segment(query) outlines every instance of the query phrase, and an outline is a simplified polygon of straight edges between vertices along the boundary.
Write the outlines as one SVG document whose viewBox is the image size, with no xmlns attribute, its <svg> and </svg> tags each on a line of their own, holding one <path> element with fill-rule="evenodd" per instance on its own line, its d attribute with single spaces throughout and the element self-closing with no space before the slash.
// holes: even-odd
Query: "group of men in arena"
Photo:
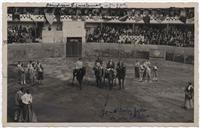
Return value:
<svg viewBox="0 0 200 128">
<path fill-rule="evenodd" d="M 148 60 L 142 62 L 136 61 L 135 66 L 135 78 L 139 80 L 140 81 L 146 81 L 151 82 L 152 80 L 157 81 L 158 81 L 158 67 L 159 66 L 155 65 L 152 66 L 150 61 Z M 115 68 L 115 64 L 111 58 L 106 65 L 106 69 L 109 70 L 114 70 Z M 103 68 L 103 60 L 99 57 L 98 57 L 95 62 L 95 65 L 93 66 Z M 81 69 L 83 67 L 83 63 L 81 58 L 78 58 L 80 59 L 76 62 L 75 67 L 76 70 Z M 119 61 L 116 68 L 116 72 L 118 69 L 119 68 L 123 68 L 124 70 L 124 74 L 126 71 L 126 69 L 123 63 Z M 123 73 L 122 71 L 121 73 Z M 125 74 L 124 75 L 125 77 Z"/>
<path fill-rule="evenodd" d="M 76 60 L 75 66 L 75 70 L 78 70 L 82 68 L 83 66 L 82 58 L 79 58 L 77 62 Z M 107 64 L 106 68 L 109 69 L 114 69 L 115 68 L 115 64 L 111 58 Z M 95 62 L 95 66 L 97 66 L 100 67 L 98 66 L 102 67 L 103 65 L 103 60 L 99 57 L 98 57 Z"/>
<path fill-rule="evenodd" d="M 15 97 L 15 106 L 14 121 L 21 122 L 36 122 L 37 120 L 37 118 L 34 112 L 33 113 L 32 104 L 32 94 L 31 94 L 29 89 L 24 89 L 26 88 L 22 87 L 16 92 Z"/>
<path fill-rule="evenodd" d="M 15 106 L 14 120 L 20 122 L 32 122 L 37 121 L 37 118 L 35 114 L 32 109 L 32 96 L 29 89 L 24 89 L 26 88 L 22 87 L 16 92 L 15 99 Z M 25 63 L 18 62 L 17 66 L 18 74 L 18 78 L 19 82 L 23 85 L 27 83 L 34 84 L 37 79 L 40 84 L 42 79 L 43 81 L 43 68 L 42 64 L 38 61 L 29 61 L 27 65 L 25 67 Z M 136 60 L 135 67 L 135 78 L 139 80 L 140 81 L 149 81 L 153 80 L 158 81 L 158 68 L 156 65 L 152 66 L 149 60 L 146 60 L 141 62 L 137 61 Z M 124 84 L 124 77 L 125 79 L 126 73 L 126 68 L 123 62 L 119 61 L 116 67 L 114 62 L 111 58 L 106 65 L 105 69 L 108 70 L 116 71 L 116 78 L 118 78 L 119 82 L 119 89 L 125 89 Z M 184 108 L 187 109 L 192 109 L 193 107 L 193 100 L 194 90 L 193 86 L 191 82 L 188 82 L 187 86 L 186 86 L 184 91 L 185 93 Z M 80 58 L 76 61 L 75 65 L 75 69 L 74 73 L 75 73 L 80 69 L 84 67 L 83 64 L 82 58 Z M 99 56 L 95 61 L 94 67 L 97 67 L 103 69 L 103 61 Z M 122 77 L 123 81 L 121 81 L 120 77 L 121 79 Z"/>
<path fill-rule="evenodd" d="M 33 85 L 37 83 L 40 84 L 42 84 L 43 76 L 43 72 L 44 70 L 42 64 L 38 61 L 29 61 L 27 65 L 25 63 L 19 62 L 18 62 L 17 66 L 18 76 L 18 81 L 21 85 L 25 85 L 28 84 Z"/>
<path fill-rule="evenodd" d="M 106 74 L 110 71 L 112 72 L 114 76 L 112 77 L 114 78 L 118 78 L 119 82 L 119 87 L 120 89 L 124 89 L 125 88 L 124 85 L 124 79 L 126 75 L 126 68 L 123 62 L 121 61 L 118 62 L 116 66 L 115 63 L 112 59 L 109 60 L 104 68 L 103 63 L 103 62 L 102 58 L 98 57 L 95 61 L 93 69 L 95 68 L 98 69 L 106 69 L 102 71 L 105 71 L 104 74 L 105 72 L 104 76 L 102 74 L 102 78 L 103 77 L 106 77 Z M 76 60 L 75 67 L 75 69 L 73 73 L 75 74 L 77 73 L 79 69 L 83 68 L 83 65 L 82 58 L 79 58 L 77 62 Z"/>
<path fill-rule="evenodd" d="M 146 81 L 151 82 L 152 80 L 157 81 L 158 81 L 158 67 L 159 66 L 155 65 L 152 66 L 150 61 L 148 60 L 142 62 L 136 61 L 135 66 L 135 78 L 139 80 L 140 81 Z"/>
<path fill-rule="evenodd" d="M 17 74 L 18 82 L 21 86 L 22 85 L 17 91 L 15 95 L 15 106 L 14 121 L 21 122 L 33 122 L 37 121 L 37 118 L 35 114 L 32 109 L 32 96 L 30 90 L 30 86 L 22 86 L 25 85 L 29 85 L 27 84 L 33 85 L 38 84 L 42 84 L 44 70 L 42 64 L 38 61 L 30 61 L 26 64 L 25 62 L 18 62 L 17 66 L 17 70 L 18 76 Z"/>
<path fill-rule="evenodd" d="M 113 72 L 113 78 L 117 78 L 119 83 L 119 89 L 125 89 L 124 85 L 124 81 L 126 74 L 126 68 L 123 62 L 124 61 L 118 61 L 117 66 L 115 66 L 115 64 L 113 60 L 111 58 L 107 63 L 106 65 L 104 77 L 106 77 L 106 74 L 108 74 L 110 70 L 111 71 Z M 103 61 L 99 56 L 95 62 L 94 68 L 99 68 L 103 69 Z M 112 88 L 111 86 L 110 90 Z"/>
</svg>

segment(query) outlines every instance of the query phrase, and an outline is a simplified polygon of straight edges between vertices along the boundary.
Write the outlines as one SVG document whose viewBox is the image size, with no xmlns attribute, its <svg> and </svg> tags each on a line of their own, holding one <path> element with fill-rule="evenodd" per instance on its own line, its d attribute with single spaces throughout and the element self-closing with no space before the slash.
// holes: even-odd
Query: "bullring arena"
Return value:
<svg viewBox="0 0 200 128">
<path fill-rule="evenodd" d="M 188 81 L 194 82 L 194 43 L 190 40 L 184 44 L 176 43 L 168 45 L 167 40 L 158 41 L 151 45 L 152 39 L 147 45 L 145 38 L 145 33 L 134 33 L 139 28 L 147 30 L 150 28 L 154 29 L 156 28 L 163 29 L 166 27 L 181 32 L 180 28 L 184 28 L 194 34 L 194 22 L 189 22 L 188 18 L 186 23 L 176 20 L 166 20 L 166 22 L 157 22 L 150 17 L 150 24 L 146 24 L 143 20 L 136 22 L 135 20 L 127 19 L 124 21 L 109 20 L 109 21 L 87 19 L 84 21 L 71 19 L 71 16 L 61 16 L 59 23 L 56 19 L 49 27 L 48 22 L 44 22 L 45 19 L 37 19 L 36 15 L 33 23 L 26 14 L 20 14 L 20 20 L 14 21 L 12 13 L 8 13 L 8 31 L 16 26 L 29 27 L 37 27 L 36 31 L 35 40 L 29 36 L 25 39 L 20 40 L 22 43 L 11 41 L 7 46 L 8 50 L 7 55 L 8 60 L 7 95 L 7 118 L 8 122 L 14 122 L 15 104 L 15 93 L 22 86 L 30 89 L 33 99 L 32 105 L 38 122 L 194 122 L 194 109 L 183 109 L 185 95 L 184 91 Z M 126 68 L 125 89 L 119 90 L 117 81 L 112 90 L 105 88 L 100 88 L 96 87 L 95 77 L 93 69 L 96 58 L 101 57 L 105 65 L 111 58 L 116 64 L 119 60 L 123 61 Z M 16 67 L 18 60 L 26 64 L 30 61 L 39 61 L 42 65 L 44 69 L 44 79 L 41 84 L 31 85 L 27 84 L 21 85 L 17 82 L 18 74 Z M 146 82 L 144 81 L 140 82 L 135 77 L 135 65 L 136 61 L 142 62 L 145 60 L 150 60 L 151 64 L 158 66 L 158 81 Z M 117 40 L 106 37 L 102 40 L 96 38 L 95 33 L 100 27 L 103 34 L 104 25 L 106 29 L 110 27 L 117 31 L 117 26 L 121 26 L 121 28 L 131 28 L 132 38 L 128 41 Z M 86 73 L 83 79 L 82 90 L 78 89 L 78 82 L 72 83 L 73 71 L 75 63 L 81 56 L 83 63 L 86 68 Z M 159 43 L 164 41 L 166 44 Z M 58 28 L 60 24 L 62 28 Z M 157 36 L 154 40 L 157 41 Z"/>
</svg>

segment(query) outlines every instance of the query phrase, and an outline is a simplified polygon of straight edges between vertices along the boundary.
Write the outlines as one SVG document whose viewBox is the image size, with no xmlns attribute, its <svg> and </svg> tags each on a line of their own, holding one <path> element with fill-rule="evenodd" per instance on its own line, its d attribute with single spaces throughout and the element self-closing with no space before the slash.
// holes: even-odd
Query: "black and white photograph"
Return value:
<svg viewBox="0 0 200 128">
<path fill-rule="evenodd" d="M 197 33 L 197 3 L 86 3 L 3 3 L 3 32 L 4 37 L 3 46 L 3 67 L 3 83 L 4 95 L 3 100 L 4 106 L 4 124 L 14 123 L 16 124 L 31 123 L 35 124 L 44 123 L 99 123 L 101 124 L 108 123 L 181 123 L 196 124 L 197 119 L 198 106 L 194 106 L 198 104 L 198 82 L 194 82 L 198 79 L 197 56 L 196 51 L 198 46 Z"/>
</svg>

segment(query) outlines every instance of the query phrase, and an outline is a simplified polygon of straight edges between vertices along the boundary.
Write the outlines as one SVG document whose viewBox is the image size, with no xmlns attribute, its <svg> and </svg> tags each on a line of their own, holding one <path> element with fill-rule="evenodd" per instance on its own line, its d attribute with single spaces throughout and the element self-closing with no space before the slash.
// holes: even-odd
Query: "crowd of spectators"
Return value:
<svg viewBox="0 0 200 128">
<path fill-rule="evenodd" d="M 137 25 L 117 24 L 104 24 L 100 25 L 95 28 L 89 28 L 92 29 L 87 31 L 87 42 L 96 42 L 105 43 L 103 42 L 110 43 L 126 43 L 131 44 L 129 43 L 136 44 L 145 44 L 166 45 L 171 45 L 175 46 L 184 47 L 194 46 L 194 31 L 192 26 L 180 25 Z"/>
<path fill-rule="evenodd" d="M 87 42 L 92 42 L 121 43 L 146 44 L 172 45 L 181 46 L 193 46 L 194 42 L 194 33 L 192 27 L 185 27 L 188 25 L 183 25 L 179 28 L 178 25 L 153 25 L 144 23 L 146 24 L 141 25 L 125 24 L 119 24 L 115 23 L 111 24 L 107 24 L 103 23 L 99 25 L 91 30 L 88 30 L 86 37 Z M 98 16 L 108 19 L 113 16 L 121 17 L 129 16 L 142 17 L 145 15 L 147 15 L 160 18 L 160 16 L 165 17 L 180 17 L 184 15 L 187 19 L 194 18 L 194 8 L 177 8 L 155 9 L 144 9 L 140 8 L 136 9 L 118 8 L 66 8 L 68 7 L 62 8 L 50 8 L 42 7 L 38 8 L 34 7 L 9 7 L 8 10 L 8 14 L 13 14 L 13 18 L 19 19 L 19 14 L 23 14 L 44 15 L 46 12 L 55 14 L 57 20 L 62 15 L 78 16 L 78 18 L 82 18 L 85 16 Z M 37 32 L 38 32 L 37 27 L 31 27 L 27 28 L 20 25 L 15 25 L 17 26 L 8 27 L 8 43 L 17 42 L 27 42 L 27 39 L 30 39 L 33 43 L 38 36 Z M 185 10 L 185 14 L 181 11 Z"/>
<path fill-rule="evenodd" d="M 8 26 L 8 43 L 23 43 L 32 42 L 36 42 L 37 34 L 38 36 L 38 31 L 36 27 L 34 26 L 28 27 L 21 25 L 11 25 L 13 26 Z"/>
<path fill-rule="evenodd" d="M 102 28 L 101 25 L 97 26 L 93 31 L 93 33 L 88 34 L 88 36 L 87 41 L 90 42 L 106 42 L 108 43 L 117 42 L 119 38 L 119 36 L 126 35 L 131 35 L 133 32 L 131 28 L 131 25 L 115 24 L 110 24 L 106 25 L 102 25 Z"/>
<path fill-rule="evenodd" d="M 32 15 L 36 14 L 34 15 L 40 15 L 44 14 L 44 8 L 40 8 L 26 7 L 9 7 L 8 10 L 8 14 L 34 14 Z"/>
<path fill-rule="evenodd" d="M 178 16 L 179 18 L 183 10 L 185 11 L 185 15 L 187 19 L 194 17 L 194 8 L 179 8 L 153 9 L 145 9 L 139 8 L 141 9 L 136 8 L 132 9 L 134 8 L 71 8 L 67 7 L 59 8 L 55 8 L 35 7 L 11 7 L 9 8 L 8 9 L 8 14 L 14 14 L 12 15 L 21 14 L 25 14 L 42 15 L 46 12 L 53 13 L 58 16 L 63 15 L 68 15 L 75 16 L 73 15 L 82 16 L 103 16 L 101 17 L 108 16 L 115 16 L 122 17 L 127 15 L 132 16 L 141 16 L 145 14 L 145 15 L 147 14 L 154 17 L 163 16 L 174 17 Z"/>
<path fill-rule="evenodd" d="M 144 33 L 145 41 L 148 44 L 167 45 L 170 45 L 182 47 L 194 46 L 194 36 L 193 29 L 191 29 L 191 27 L 186 26 L 182 26 L 172 25 L 167 27 L 162 28 L 150 27 L 147 29 L 146 29 Z"/>
</svg>

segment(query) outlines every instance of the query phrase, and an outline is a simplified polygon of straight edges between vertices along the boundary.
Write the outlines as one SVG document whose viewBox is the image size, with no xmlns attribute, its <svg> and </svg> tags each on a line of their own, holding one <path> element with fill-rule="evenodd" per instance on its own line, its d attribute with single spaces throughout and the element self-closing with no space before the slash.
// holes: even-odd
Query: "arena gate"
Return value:
<svg viewBox="0 0 200 128">
<path fill-rule="evenodd" d="M 73 21 L 71 22 L 63 22 L 63 42 L 66 42 L 66 46 L 65 49 L 66 53 L 66 57 L 78 57 L 82 56 L 82 42 L 85 42 L 85 34 L 86 36 L 85 27 L 85 23 L 81 21 Z"/>
<path fill-rule="evenodd" d="M 80 37 L 69 37 L 67 38 L 66 47 L 66 57 L 78 57 L 82 56 L 82 38 Z"/>
</svg>

